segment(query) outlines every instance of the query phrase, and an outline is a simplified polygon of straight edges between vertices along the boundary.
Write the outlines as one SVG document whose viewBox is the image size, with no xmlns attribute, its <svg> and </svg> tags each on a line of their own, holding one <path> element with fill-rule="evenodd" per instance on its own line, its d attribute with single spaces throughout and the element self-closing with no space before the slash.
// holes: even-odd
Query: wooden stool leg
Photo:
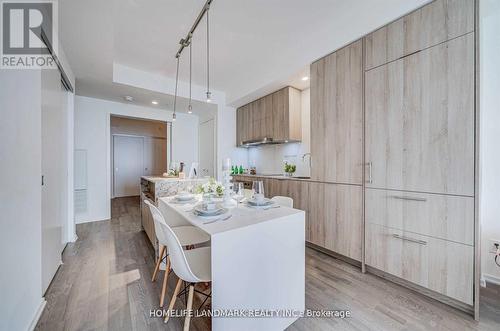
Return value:
<svg viewBox="0 0 500 331">
<path fill-rule="evenodd" d="M 184 327 L 184 331 L 188 331 L 189 330 L 190 322 L 192 311 L 193 300 L 194 292 L 194 286 L 192 283 L 189 287 L 189 292 L 187 304 L 187 314 L 185 318 Z"/>
<path fill-rule="evenodd" d="M 160 249 L 159 256 L 158 260 L 155 266 L 154 272 L 152 277 L 152 281 L 153 283 L 156 279 L 159 268 L 161 264 L 166 247 L 162 245 Z"/>
<path fill-rule="evenodd" d="M 167 282 L 169 274 L 170 266 L 170 260 L 168 256 L 167 259 L 166 268 L 165 270 L 163 282 L 161 295 L 160 302 L 160 307 L 163 307 L 165 295 L 167 288 Z"/>
<path fill-rule="evenodd" d="M 174 306 L 179 292 L 180 292 L 180 288 L 182 284 L 182 280 L 179 278 L 176 285 L 173 295 L 171 299 L 167 313 L 167 315 L 165 318 L 164 322 L 167 323 L 170 317 L 170 314 L 173 309 Z"/>
</svg>

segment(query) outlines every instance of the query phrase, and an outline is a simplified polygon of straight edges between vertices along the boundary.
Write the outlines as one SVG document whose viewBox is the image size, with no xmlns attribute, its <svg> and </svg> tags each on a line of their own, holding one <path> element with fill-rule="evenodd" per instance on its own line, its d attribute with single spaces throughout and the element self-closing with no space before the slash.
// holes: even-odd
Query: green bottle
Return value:
<svg viewBox="0 0 500 331">
<path fill-rule="evenodd" d="M 240 165 L 239 170 L 239 174 L 243 174 L 243 169 L 242 165 Z"/>
</svg>

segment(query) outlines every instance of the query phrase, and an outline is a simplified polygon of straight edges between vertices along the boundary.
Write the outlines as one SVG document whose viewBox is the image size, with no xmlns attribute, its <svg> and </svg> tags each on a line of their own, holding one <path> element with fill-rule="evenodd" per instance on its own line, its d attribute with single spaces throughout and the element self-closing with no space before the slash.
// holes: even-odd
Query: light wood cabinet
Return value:
<svg viewBox="0 0 500 331">
<path fill-rule="evenodd" d="M 462 243 L 470 246 L 474 246 L 474 199 L 470 197 L 430 194 L 372 189 L 367 189 L 365 195 L 366 223 L 372 223 L 414 233 Z"/>
<path fill-rule="evenodd" d="M 291 87 L 287 87 L 278 91 L 252 102 L 237 109 L 237 118 L 236 122 L 237 128 L 237 146 L 245 146 L 244 142 L 255 140 L 260 140 L 266 138 L 271 138 L 276 141 L 284 142 L 291 141 L 301 141 L 302 137 L 301 114 L 301 91 Z"/>
<path fill-rule="evenodd" d="M 407 232 L 369 223 L 366 228 L 366 264 L 411 282 L 468 304 L 473 304 L 474 248 L 471 246 Z"/>
<path fill-rule="evenodd" d="M 472 196 L 474 195 L 474 34 L 469 34 L 369 71 L 366 74 L 366 161 L 370 165 L 367 171 L 368 187 Z"/>
<path fill-rule="evenodd" d="M 311 116 L 311 177 L 315 180 L 327 182 L 357 184 L 362 185 L 362 163 L 363 105 L 363 75 L 362 52 L 362 39 L 313 63 L 310 68 L 311 80 L 310 110 Z"/>
<path fill-rule="evenodd" d="M 366 44 L 365 63 L 365 67 L 367 70 L 446 41 L 466 34 L 474 30 L 474 0 L 437 0 L 381 28 L 365 37 Z"/>
</svg>

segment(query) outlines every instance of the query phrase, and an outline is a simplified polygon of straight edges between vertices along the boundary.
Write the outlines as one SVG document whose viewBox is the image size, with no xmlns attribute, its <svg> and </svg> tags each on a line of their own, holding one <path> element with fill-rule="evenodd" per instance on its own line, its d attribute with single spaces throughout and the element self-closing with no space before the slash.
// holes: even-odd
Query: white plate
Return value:
<svg viewBox="0 0 500 331">
<path fill-rule="evenodd" d="M 228 210 L 218 205 L 213 209 L 207 209 L 203 204 L 199 204 L 193 208 L 193 212 L 198 216 L 213 216 L 220 215 Z"/>
<path fill-rule="evenodd" d="M 247 202 L 249 205 L 254 206 L 268 206 L 273 204 L 275 202 L 270 199 L 266 198 L 262 200 L 249 199 Z"/>
<path fill-rule="evenodd" d="M 177 195 L 175 196 L 176 200 L 181 201 L 188 201 L 193 200 L 194 196 L 193 194 L 185 194 L 183 195 Z"/>
</svg>

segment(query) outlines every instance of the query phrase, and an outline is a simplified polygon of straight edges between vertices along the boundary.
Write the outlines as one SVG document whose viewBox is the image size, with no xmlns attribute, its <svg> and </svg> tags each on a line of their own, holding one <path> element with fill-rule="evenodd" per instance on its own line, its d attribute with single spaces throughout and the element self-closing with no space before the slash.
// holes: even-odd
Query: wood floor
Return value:
<svg viewBox="0 0 500 331">
<path fill-rule="evenodd" d="M 153 250 L 140 226 L 139 198 L 114 199 L 112 206 L 112 220 L 77 225 L 78 242 L 68 245 L 64 252 L 62 265 L 46 294 L 47 305 L 35 330 L 182 330 L 183 319 L 174 318 L 166 325 L 158 318 L 149 318 L 150 310 L 158 307 L 163 272 L 155 283 L 150 282 L 154 265 Z M 310 249 L 306 249 L 306 305 L 307 309 L 350 310 L 352 317 L 344 319 L 324 318 L 302 318 L 292 325 L 289 330 L 450 330 L 500 330 L 500 286 L 489 286 L 481 291 L 481 322 L 474 322 L 470 316 L 372 275 L 360 273 L 357 268 Z M 210 320 L 206 318 L 193 318 L 190 330 L 210 330 Z M 169 299 L 177 278 L 172 274 L 169 279 Z M 176 306 L 181 310 L 184 304 L 181 300 Z"/>
</svg>

